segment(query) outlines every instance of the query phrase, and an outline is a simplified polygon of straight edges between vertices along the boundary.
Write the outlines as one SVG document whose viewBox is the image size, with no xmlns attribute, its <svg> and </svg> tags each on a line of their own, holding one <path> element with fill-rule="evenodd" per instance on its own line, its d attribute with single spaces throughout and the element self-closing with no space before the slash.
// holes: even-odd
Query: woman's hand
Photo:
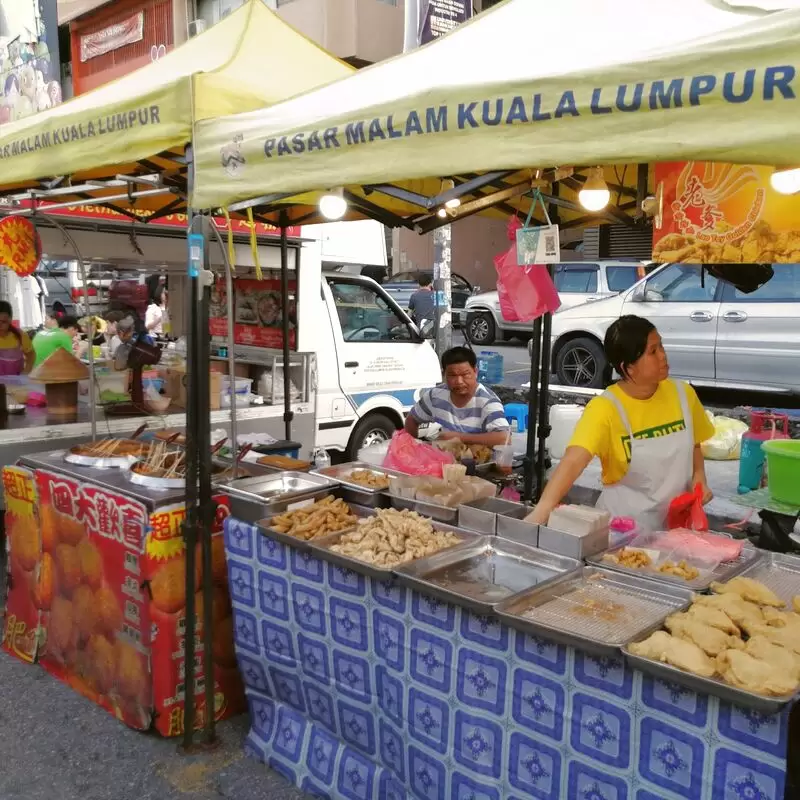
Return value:
<svg viewBox="0 0 800 800">
<path fill-rule="evenodd" d="M 525 522 L 532 524 L 547 525 L 551 511 L 548 507 L 543 506 L 541 502 L 534 507 L 533 511 L 524 518 Z"/>
</svg>

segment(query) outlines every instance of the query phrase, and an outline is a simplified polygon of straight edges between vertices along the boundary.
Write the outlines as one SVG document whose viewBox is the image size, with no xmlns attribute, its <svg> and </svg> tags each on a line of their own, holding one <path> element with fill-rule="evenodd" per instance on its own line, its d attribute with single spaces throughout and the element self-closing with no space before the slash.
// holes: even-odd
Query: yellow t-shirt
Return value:
<svg viewBox="0 0 800 800">
<path fill-rule="evenodd" d="M 575 429 L 570 445 L 582 447 L 600 459 L 602 467 L 602 480 L 606 485 L 615 483 L 622 479 L 627 472 L 631 451 L 629 434 L 616 405 L 609 399 L 600 395 L 589 402 Z M 614 384 L 609 389 L 620 401 L 627 415 L 635 439 L 649 439 L 685 430 L 684 422 L 677 385 L 670 379 L 661 382 L 654 395 L 646 401 L 632 398 Z M 689 409 L 692 415 L 695 445 L 701 443 L 713 436 L 714 430 L 693 388 L 685 384 Z"/>
<path fill-rule="evenodd" d="M 0 335 L 0 349 L 14 349 L 21 346 L 22 351 L 26 354 L 33 351 L 32 343 L 29 337 L 24 331 L 20 331 L 20 341 L 10 330 L 3 335 Z"/>
</svg>

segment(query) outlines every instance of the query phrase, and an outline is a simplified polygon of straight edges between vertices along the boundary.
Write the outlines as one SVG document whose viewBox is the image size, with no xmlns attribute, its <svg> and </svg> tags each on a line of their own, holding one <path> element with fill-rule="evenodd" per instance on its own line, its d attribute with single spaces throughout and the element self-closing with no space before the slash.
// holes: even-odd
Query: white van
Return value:
<svg viewBox="0 0 800 800">
<path fill-rule="evenodd" d="M 323 272 L 321 289 L 325 319 L 314 320 L 317 373 L 316 404 L 317 431 L 316 446 L 343 452 L 353 461 L 363 446 L 387 440 L 403 423 L 405 415 L 414 403 L 420 390 L 441 382 L 441 369 L 436 353 L 407 315 L 377 283 L 369 278 L 337 272 Z"/>
</svg>

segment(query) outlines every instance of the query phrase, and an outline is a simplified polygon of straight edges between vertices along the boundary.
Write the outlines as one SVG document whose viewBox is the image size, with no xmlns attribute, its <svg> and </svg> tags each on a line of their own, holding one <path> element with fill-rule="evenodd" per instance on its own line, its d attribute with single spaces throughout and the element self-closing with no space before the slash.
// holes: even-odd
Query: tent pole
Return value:
<svg viewBox="0 0 800 800">
<path fill-rule="evenodd" d="M 545 449 L 547 440 L 550 434 L 549 417 L 549 391 L 551 347 L 552 313 L 546 313 L 542 323 L 542 332 L 540 378 L 540 390 L 538 400 L 539 407 L 538 432 L 538 447 L 536 457 L 536 477 L 535 500 L 538 502 L 544 489 L 545 477 Z"/>
<path fill-rule="evenodd" d="M 451 251 L 452 231 L 451 227 L 448 223 L 434 230 L 434 274 L 435 306 L 435 342 L 437 355 L 441 358 L 444 352 L 452 346 L 451 277 Z"/>
<path fill-rule="evenodd" d="M 419 0 L 405 0 L 404 7 L 404 41 L 403 52 L 406 53 L 416 48 L 419 43 L 418 39 L 419 35 Z"/>
<path fill-rule="evenodd" d="M 282 310 L 282 322 L 283 372 L 285 437 L 287 441 L 291 440 L 293 413 L 291 409 L 291 397 L 290 362 L 291 356 L 289 318 L 289 287 L 287 230 L 288 220 L 286 213 L 281 211 L 280 220 L 280 246 Z M 296 263 L 295 272 L 296 276 L 298 271 Z"/>
<path fill-rule="evenodd" d="M 539 372 L 541 359 L 542 339 L 542 319 L 540 315 L 533 323 L 533 333 L 531 341 L 531 355 L 530 384 L 528 406 L 529 421 L 527 435 L 526 455 L 524 461 L 524 483 L 523 498 L 524 502 L 529 502 L 534 498 L 533 485 L 536 439 L 536 422 L 538 415 L 539 381 Z"/>
</svg>

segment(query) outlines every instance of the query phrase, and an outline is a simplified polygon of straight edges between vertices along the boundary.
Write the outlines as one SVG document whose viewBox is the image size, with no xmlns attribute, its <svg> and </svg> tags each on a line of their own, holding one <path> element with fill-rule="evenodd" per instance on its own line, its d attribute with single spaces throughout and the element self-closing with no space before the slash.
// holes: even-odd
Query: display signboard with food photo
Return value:
<svg viewBox="0 0 800 800">
<path fill-rule="evenodd" d="M 800 195 L 789 196 L 778 193 L 770 185 L 771 167 L 696 162 L 676 163 L 658 163 L 655 168 L 655 181 L 662 214 L 662 225 L 654 228 L 653 260 L 663 263 L 800 263 Z"/>
</svg>

